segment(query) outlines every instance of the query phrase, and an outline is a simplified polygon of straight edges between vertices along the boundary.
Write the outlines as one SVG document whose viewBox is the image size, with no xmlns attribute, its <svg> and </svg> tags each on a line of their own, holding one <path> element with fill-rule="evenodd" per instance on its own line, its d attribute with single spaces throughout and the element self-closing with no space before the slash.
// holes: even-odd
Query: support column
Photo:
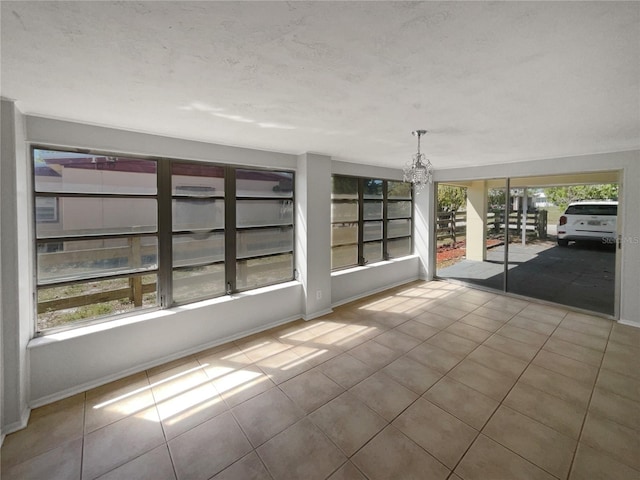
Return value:
<svg viewBox="0 0 640 480">
<path fill-rule="evenodd" d="M 487 227 L 486 223 L 487 203 L 487 192 L 486 183 L 483 179 L 478 181 L 473 181 L 467 190 L 467 214 L 466 237 L 466 258 L 470 260 L 483 261 L 486 259 L 486 239 Z"/>
<path fill-rule="evenodd" d="M 331 157 L 308 153 L 299 156 L 297 161 L 296 184 L 296 266 L 299 279 L 302 283 L 304 293 L 302 301 L 303 319 L 308 320 L 331 312 L 331 169 Z"/>
<path fill-rule="evenodd" d="M 0 252 L 1 277 L 0 320 L 2 331 L 2 373 L 1 404 L 2 408 L 1 423 L 2 434 L 7 434 L 24 427 L 28 419 L 28 389 L 27 344 L 31 337 L 33 316 L 32 241 L 31 228 L 31 179 L 28 166 L 28 153 L 26 149 L 24 118 L 13 101 L 2 99 L 0 108 L 1 118 L 0 189 L 0 232 L 2 248 Z"/>
<path fill-rule="evenodd" d="M 414 253 L 418 255 L 420 259 L 420 263 L 419 274 L 421 279 L 429 281 L 432 280 L 436 272 L 435 257 L 431 250 L 431 246 L 435 244 L 435 230 L 433 226 L 435 219 L 434 210 L 435 188 L 435 184 L 428 184 L 418 193 L 414 197 Z"/>
</svg>

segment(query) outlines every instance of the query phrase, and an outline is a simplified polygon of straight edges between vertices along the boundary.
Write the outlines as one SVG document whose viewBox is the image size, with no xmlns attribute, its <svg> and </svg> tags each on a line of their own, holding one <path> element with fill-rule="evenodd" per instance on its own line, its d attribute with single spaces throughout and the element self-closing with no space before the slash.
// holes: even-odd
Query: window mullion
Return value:
<svg viewBox="0 0 640 480">
<path fill-rule="evenodd" d="M 225 167 L 225 241 L 225 282 L 227 295 L 236 291 L 236 195 L 236 170 L 232 167 Z"/>
<path fill-rule="evenodd" d="M 161 160 L 157 162 L 158 220 L 158 287 L 159 303 L 162 308 L 167 308 L 173 303 L 172 288 L 172 252 L 173 248 L 172 243 L 172 193 L 171 189 L 172 185 L 171 170 L 172 161 L 168 160 L 165 161 Z"/>
<path fill-rule="evenodd" d="M 364 250 L 364 178 L 358 178 L 358 265 L 365 265 Z"/>
<path fill-rule="evenodd" d="M 388 181 L 383 179 L 383 222 L 382 226 L 383 230 L 382 238 L 383 246 L 383 259 L 388 261 L 389 257 L 387 241 L 388 229 L 387 223 L 388 225 Z"/>
</svg>

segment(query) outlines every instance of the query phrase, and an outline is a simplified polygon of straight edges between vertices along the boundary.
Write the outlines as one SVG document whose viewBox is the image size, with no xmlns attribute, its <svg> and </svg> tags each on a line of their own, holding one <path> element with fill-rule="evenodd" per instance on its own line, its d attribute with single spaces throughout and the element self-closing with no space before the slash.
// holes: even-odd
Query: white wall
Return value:
<svg viewBox="0 0 640 480">
<path fill-rule="evenodd" d="M 420 263 L 418 255 L 413 256 L 381 262 L 369 265 L 356 267 L 342 271 L 334 272 L 331 276 L 331 301 L 333 306 L 337 306 L 395 286 L 419 279 Z"/>
<path fill-rule="evenodd" d="M 0 300 L 0 306 L 2 325 L 2 433 L 6 434 L 24 425 L 28 416 L 27 400 L 28 396 L 28 363 L 26 347 L 33 330 L 31 320 L 33 310 L 32 295 L 32 280 L 33 276 L 31 251 L 20 246 L 32 244 L 31 228 L 29 211 L 31 203 L 30 184 L 26 159 L 24 119 L 12 100 L 1 100 L 1 142 L 0 163 L 1 177 L 0 193 L 1 197 L 0 232 L 2 247 L 0 252 L 2 290 Z"/>
<path fill-rule="evenodd" d="M 369 267 L 373 273 L 361 280 L 359 272 L 354 272 L 352 281 L 346 273 L 335 285 L 330 272 L 330 200 L 331 173 L 336 169 L 342 174 L 351 165 L 334 162 L 328 157 L 315 154 L 297 156 L 216 145 L 42 118 L 26 116 L 27 141 L 34 145 L 84 148 L 117 153 L 175 158 L 296 170 L 296 266 L 300 274 L 300 280 L 217 299 L 54 334 L 32 340 L 28 347 L 30 396 L 27 401 L 32 408 L 202 349 L 301 317 L 311 318 L 330 311 L 335 289 L 356 296 L 366 295 L 389 286 L 408 282 L 417 278 L 418 260 L 414 257 L 403 262 L 389 262 Z M 398 171 L 359 165 L 356 175 L 399 179 Z M 32 242 L 28 241 L 20 251 L 33 256 Z M 26 169 L 30 160 L 24 151 L 19 157 Z M 358 286 L 357 290 L 343 288 L 339 281 Z M 25 315 L 30 333 L 33 314 Z M 32 215 L 29 211 L 24 218 L 31 222 Z M 29 196 L 28 191 L 19 195 Z"/>
<path fill-rule="evenodd" d="M 640 326 L 640 291 L 638 287 L 638 279 L 640 279 L 640 216 L 637 209 L 640 204 L 640 150 L 608 153 L 559 158 L 457 169 L 436 170 L 434 176 L 435 182 L 440 182 L 500 178 L 568 174 L 582 172 L 593 172 L 619 170 L 621 174 L 622 194 L 619 199 L 620 203 L 619 217 L 622 237 L 625 241 L 620 252 L 620 267 L 618 284 L 620 288 L 619 320 L 624 323 Z"/>
<path fill-rule="evenodd" d="M 330 274 L 331 256 L 331 201 L 331 158 L 315 154 L 305 154 L 298 157 L 298 170 L 296 174 L 296 189 L 295 194 L 298 207 L 296 222 L 296 261 L 300 279 L 304 289 L 302 309 L 304 319 L 308 320 L 330 312 L 332 299 L 332 288 Z"/>
</svg>

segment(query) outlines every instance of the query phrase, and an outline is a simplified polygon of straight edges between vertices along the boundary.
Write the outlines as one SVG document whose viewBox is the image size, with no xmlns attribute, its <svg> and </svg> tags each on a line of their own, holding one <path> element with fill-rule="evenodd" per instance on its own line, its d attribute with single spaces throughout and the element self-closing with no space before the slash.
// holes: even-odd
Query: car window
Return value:
<svg viewBox="0 0 640 480">
<path fill-rule="evenodd" d="M 617 215 L 617 205 L 570 205 L 564 214 L 579 215 Z"/>
</svg>

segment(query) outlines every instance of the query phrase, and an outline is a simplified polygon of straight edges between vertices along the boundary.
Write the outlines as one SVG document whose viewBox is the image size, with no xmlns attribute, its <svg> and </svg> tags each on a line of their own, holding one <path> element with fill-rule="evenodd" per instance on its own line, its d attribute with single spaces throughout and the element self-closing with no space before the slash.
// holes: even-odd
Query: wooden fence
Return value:
<svg viewBox="0 0 640 480">
<path fill-rule="evenodd" d="M 504 235 L 506 223 L 508 226 L 510 235 L 514 236 L 522 234 L 523 224 L 527 234 L 532 233 L 538 238 L 546 240 L 547 234 L 547 210 L 542 210 L 535 212 L 528 212 L 524 222 L 522 212 L 510 212 L 508 222 L 505 222 L 505 215 L 504 211 L 496 210 L 487 213 L 487 233 L 491 235 Z M 446 211 L 437 212 L 436 219 L 436 240 L 443 240 L 449 238 L 455 243 L 460 236 L 465 236 L 466 232 L 467 218 L 467 213 L 463 211 L 454 212 Z"/>
</svg>

